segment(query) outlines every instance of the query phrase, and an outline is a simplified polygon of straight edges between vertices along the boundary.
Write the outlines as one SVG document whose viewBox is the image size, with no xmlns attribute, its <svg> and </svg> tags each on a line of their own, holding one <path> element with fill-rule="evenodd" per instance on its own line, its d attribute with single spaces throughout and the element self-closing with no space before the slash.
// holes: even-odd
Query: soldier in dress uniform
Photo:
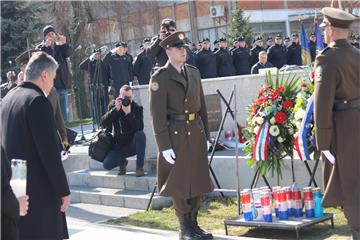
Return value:
<svg viewBox="0 0 360 240">
<path fill-rule="evenodd" d="M 238 39 L 237 37 L 238 47 L 234 49 L 232 53 L 233 59 L 233 63 L 236 70 L 236 75 L 241 75 L 250 74 L 250 66 L 249 61 L 250 55 L 250 51 L 246 46 L 245 38 L 243 37 L 239 37 Z"/>
<path fill-rule="evenodd" d="M 197 66 L 200 72 L 200 74 L 202 79 L 211 78 L 215 78 L 217 77 L 216 58 L 216 54 L 211 51 L 210 47 L 210 41 L 208 38 L 204 38 L 202 42 L 202 50 L 197 53 Z"/>
<path fill-rule="evenodd" d="M 218 41 L 220 41 L 220 49 L 219 49 L 215 52 L 217 64 L 217 67 L 218 77 L 233 76 L 235 75 L 235 69 L 233 64 L 231 52 L 227 49 L 227 45 L 228 43 L 226 39 L 222 38 Z"/>
<path fill-rule="evenodd" d="M 214 44 L 214 48 L 213 50 L 214 54 L 220 47 L 220 43 L 219 40 L 216 40 L 212 43 Z"/>
<path fill-rule="evenodd" d="M 165 65 L 152 75 L 149 86 L 150 96 L 150 110 L 152 115 L 154 131 L 159 153 L 158 152 L 157 174 L 159 191 L 161 196 L 169 196 L 173 198 L 174 208 L 180 224 L 180 240 L 213 239 L 212 234 L 206 232 L 198 227 L 197 217 L 200 206 L 201 195 L 214 190 L 209 174 L 207 152 L 210 145 L 208 140 L 209 136 L 207 114 L 201 80 L 200 73 L 197 68 L 185 63 L 186 59 L 185 38 L 184 32 L 175 32 L 161 42 L 161 46 L 166 50 L 169 60 Z"/>
<path fill-rule="evenodd" d="M 268 52 L 268 61 L 273 65 L 279 69 L 283 67 L 286 63 L 287 60 L 286 55 L 286 49 L 283 47 L 282 42 L 282 37 L 279 33 L 275 38 L 275 45 L 274 45 L 268 49 L 267 54 Z"/>
<path fill-rule="evenodd" d="M 314 106 L 317 147 L 322 153 L 324 191 L 323 204 L 324 207 L 336 206 L 343 206 L 345 216 L 352 231 L 353 239 L 360 239 L 360 160 L 359 156 L 360 136 L 360 70 L 359 66 L 360 52 L 349 44 L 347 40 L 349 33 L 349 28 L 355 17 L 349 13 L 339 9 L 327 7 L 322 9 L 324 20 L 320 26 L 324 32 L 325 41 L 329 47 L 325 49 L 316 57 L 315 64 L 315 94 Z"/>
<path fill-rule="evenodd" d="M 299 37 L 297 33 L 293 33 L 292 36 L 292 44 L 287 47 L 287 64 L 290 65 L 297 65 L 302 66 L 301 47 L 299 43 Z"/>
<path fill-rule="evenodd" d="M 272 37 L 270 35 L 266 40 L 266 44 L 265 42 L 266 46 L 264 48 L 265 51 L 269 51 L 267 50 L 274 45 L 274 41 Z"/>
<path fill-rule="evenodd" d="M 257 37 L 254 42 L 255 46 L 250 50 L 250 67 L 251 67 L 256 64 L 259 60 L 259 58 L 258 57 L 260 52 L 263 51 L 263 41 L 261 37 Z"/>
<path fill-rule="evenodd" d="M 284 38 L 284 44 L 283 44 L 286 49 L 289 45 L 291 45 L 290 39 L 288 36 Z"/>
<path fill-rule="evenodd" d="M 311 32 L 309 38 L 309 46 L 311 58 L 311 62 L 314 62 L 316 55 L 316 34 L 313 32 Z"/>
</svg>

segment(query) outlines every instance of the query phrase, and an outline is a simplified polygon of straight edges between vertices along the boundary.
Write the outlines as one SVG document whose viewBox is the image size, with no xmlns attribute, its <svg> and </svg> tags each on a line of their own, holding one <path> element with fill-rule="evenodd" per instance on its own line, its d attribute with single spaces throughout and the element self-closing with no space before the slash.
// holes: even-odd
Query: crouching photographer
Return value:
<svg viewBox="0 0 360 240">
<path fill-rule="evenodd" d="M 101 121 L 102 126 L 108 131 L 114 133 L 114 141 L 115 143 L 113 147 L 105 157 L 103 163 L 103 167 L 108 170 L 110 170 L 118 166 L 120 167 L 118 175 L 125 175 L 128 162 L 126 158 L 135 155 L 137 156 L 136 167 L 136 176 L 139 177 L 144 176 L 144 168 L 143 170 L 145 153 L 146 139 L 143 129 L 144 126 L 143 121 L 143 107 L 139 106 L 134 100 L 133 92 L 130 86 L 125 85 L 120 88 L 120 95 L 110 103 L 108 112 L 107 112 L 102 116 Z"/>
</svg>

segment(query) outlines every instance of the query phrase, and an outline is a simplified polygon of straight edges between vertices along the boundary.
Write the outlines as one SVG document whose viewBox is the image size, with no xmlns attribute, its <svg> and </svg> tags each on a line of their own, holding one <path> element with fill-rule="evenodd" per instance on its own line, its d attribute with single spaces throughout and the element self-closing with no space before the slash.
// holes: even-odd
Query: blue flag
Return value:
<svg viewBox="0 0 360 240">
<path fill-rule="evenodd" d="M 324 45 L 321 33 L 319 26 L 317 22 L 315 22 L 315 27 L 316 43 L 316 50 L 318 51 L 322 51 L 320 50 L 324 49 Z"/>
<path fill-rule="evenodd" d="M 310 50 L 307 37 L 305 30 L 305 28 L 303 22 L 301 22 L 301 49 L 302 65 L 307 65 L 311 64 L 311 59 Z"/>
</svg>

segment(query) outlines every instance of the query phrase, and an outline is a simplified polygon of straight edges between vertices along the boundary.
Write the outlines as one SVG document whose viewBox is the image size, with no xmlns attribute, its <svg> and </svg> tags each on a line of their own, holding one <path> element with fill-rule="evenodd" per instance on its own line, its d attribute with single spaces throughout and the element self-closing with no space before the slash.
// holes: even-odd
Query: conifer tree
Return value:
<svg viewBox="0 0 360 240">
<path fill-rule="evenodd" d="M 229 29 L 229 33 L 225 34 L 226 37 L 231 39 L 232 40 L 241 36 L 243 36 L 244 37 L 247 44 L 247 46 L 251 46 L 251 44 L 254 38 L 253 28 L 249 25 L 249 17 L 244 16 L 244 11 L 240 8 L 238 8 L 233 11 L 232 16 L 232 17 Z"/>
</svg>

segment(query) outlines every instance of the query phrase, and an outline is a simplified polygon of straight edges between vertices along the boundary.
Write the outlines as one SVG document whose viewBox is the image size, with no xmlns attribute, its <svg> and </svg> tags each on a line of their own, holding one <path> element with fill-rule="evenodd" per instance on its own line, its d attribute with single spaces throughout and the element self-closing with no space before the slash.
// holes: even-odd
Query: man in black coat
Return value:
<svg viewBox="0 0 360 240">
<path fill-rule="evenodd" d="M 216 66 L 218 74 L 218 77 L 234 76 L 235 74 L 235 69 L 233 64 L 231 52 L 227 49 L 227 45 L 228 43 L 226 39 L 222 38 L 218 41 L 220 41 L 220 49 L 215 53 L 216 57 L 217 64 Z"/>
<path fill-rule="evenodd" d="M 143 108 L 136 103 L 135 104 L 133 92 L 130 86 L 124 85 L 120 90 L 120 94 L 118 98 L 113 101 L 109 106 L 109 111 L 101 118 L 102 126 L 109 132 L 114 132 L 114 137 L 115 143 L 113 148 L 105 157 L 103 163 L 103 167 L 108 170 L 110 170 L 120 165 L 119 175 L 126 175 L 126 166 L 128 162 L 125 158 L 135 155 L 137 156 L 136 167 L 136 176 L 139 177 L 144 176 L 144 170 L 143 168 L 145 155 L 146 139 L 143 129 L 144 126 L 143 121 Z"/>
<path fill-rule="evenodd" d="M 57 63 L 52 57 L 43 52 L 38 52 L 33 54 L 26 68 L 24 82 L 6 96 L 3 100 L 1 108 L 1 120 L 2 124 L 1 139 L 1 147 L 4 151 L 6 159 L 23 159 L 27 161 L 27 183 L 26 192 L 30 199 L 28 214 L 20 219 L 19 227 L 20 231 L 20 239 L 54 240 L 67 239 L 68 235 L 67 226 L 64 212 L 68 207 L 70 203 L 70 192 L 65 172 L 61 160 L 59 145 L 57 141 L 56 126 L 52 107 L 49 101 L 46 97 L 50 92 L 54 84 L 54 79 L 56 75 Z"/>
<path fill-rule="evenodd" d="M 134 63 L 134 74 L 137 76 L 139 84 L 142 85 L 148 84 L 150 79 L 151 71 L 153 67 L 154 63 L 154 59 L 149 57 L 150 56 L 146 55 L 146 51 L 150 46 L 150 42 L 151 42 L 150 38 L 144 38 L 143 43 L 143 51 L 138 54 Z"/>
<path fill-rule="evenodd" d="M 250 66 L 252 66 L 258 62 L 259 60 L 259 58 L 258 57 L 260 52 L 263 51 L 263 39 L 261 37 L 257 37 L 254 42 L 255 46 L 250 50 Z"/>
<path fill-rule="evenodd" d="M 269 51 L 267 50 L 274 45 L 274 41 L 272 37 L 270 35 L 266 40 L 266 44 L 264 48 L 265 51 Z"/>
<path fill-rule="evenodd" d="M 176 31 L 176 24 L 174 20 L 167 18 L 166 18 L 162 20 L 159 33 L 158 36 L 154 37 L 152 40 L 151 46 L 146 50 L 146 54 L 151 58 L 155 59 L 155 64 L 154 69 L 156 69 L 165 65 L 168 60 L 168 58 L 166 54 L 164 49 L 159 45 L 161 41 L 167 37 L 167 36 Z"/>
<path fill-rule="evenodd" d="M 212 78 L 216 78 L 217 76 L 216 56 L 214 52 L 212 51 L 211 50 L 210 41 L 208 38 L 204 38 L 202 42 L 202 50 L 200 50 L 197 54 L 197 67 L 200 71 L 201 79 Z"/>
<path fill-rule="evenodd" d="M 287 60 L 286 55 L 286 48 L 284 48 L 282 41 L 282 37 L 279 33 L 275 38 L 275 45 L 274 45 L 268 49 L 267 54 L 268 52 L 268 61 L 273 65 L 279 69 L 283 67 L 286 63 Z"/>
<path fill-rule="evenodd" d="M 130 58 L 126 55 L 126 51 L 125 49 L 127 45 L 125 42 L 120 42 L 115 45 L 115 49 L 111 51 L 105 56 L 104 61 L 107 71 L 107 75 L 110 76 L 112 86 L 114 87 L 114 99 L 118 96 L 120 89 L 123 85 L 129 85 L 133 80 L 133 66 Z"/>
<path fill-rule="evenodd" d="M 268 61 L 268 57 L 266 52 L 265 51 L 261 51 L 259 54 L 259 59 L 258 63 L 255 64 L 251 69 L 251 74 L 257 74 L 259 73 L 259 69 L 270 68 L 274 66 L 269 62 Z"/>
<path fill-rule="evenodd" d="M 244 46 L 246 46 L 245 39 L 244 37 L 240 37 L 237 39 L 238 45 L 238 47 L 233 50 L 233 63 L 235 67 L 236 71 L 236 75 L 243 75 L 250 74 L 250 66 L 249 62 L 250 54 L 249 49 Z"/>
<path fill-rule="evenodd" d="M 309 38 L 309 46 L 311 58 L 311 62 L 314 62 L 315 61 L 316 53 L 316 34 L 313 32 L 311 32 Z"/>
<path fill-rule="evenodd" d="M 54 83 L 54 87 L 56 88 L 59 100 L 64 121 L 67 121 L 68 89 L 71 89 L 70 73 L 68 67 L 67 58 L 71 56 L 73 50 L 66 41 L 66 37 L 55 32 L 55 29 L 50 25 L 43 28 L 44 41 L 37 46 L 35 50 L 40 50 L 45 52 L 53 57 L 58 62 L 59 66 L 57 70 L 56 77 Z"/>
<path fill-rule="evenodd" d="M 290 65 L 297 65 L 301 66 L 302 64 L 301 51 L 301 47 L 299 43 L 299 39 L 298 34 L 294 33 L 292 35 L 292 43 L 291 45 L 287 47 L 287 64 Z"/>
</svg>

